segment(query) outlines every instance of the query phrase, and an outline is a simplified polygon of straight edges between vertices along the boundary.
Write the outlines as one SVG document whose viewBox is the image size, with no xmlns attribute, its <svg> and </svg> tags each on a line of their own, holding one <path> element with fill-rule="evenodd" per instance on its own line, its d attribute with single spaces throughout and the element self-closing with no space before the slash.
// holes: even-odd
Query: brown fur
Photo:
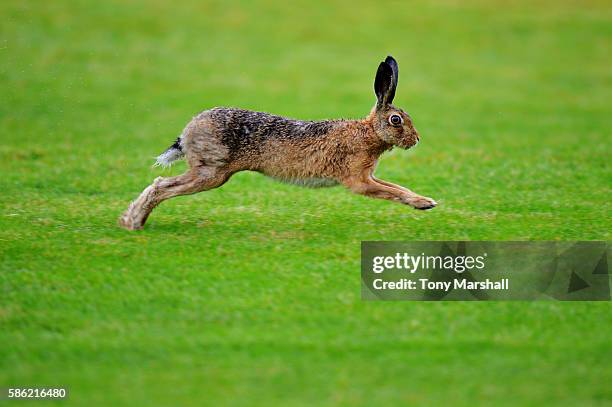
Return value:
<svg viewBox="0 0 612 407">
<path fill-rule="evenodd" d="M 327 186 L 341 184 L 358 194 L 403 203 L 419 209 L 431 209 L 437 204 L 430 198 L 421 196 L 403 187 L 375 178 L 374 173 L 379 156 L 395 146 L 410 148 L 419 141 L 418 133 L 414 128 L 410 117 L 402 110 L 391 105 L 397 83 L 397 63 L 390 57 L 380 65 L 375 84 L 378 103 L 364 120 L 341 120 L 317 122 L 304 122 L 261 113 L 237 109 L 217 108 L 202 112 L 189 123 L 175 145 L 185 156 L 190 169 L 185 173 L 176 177 L 158 178 L 133 202 L 119 220 L 121 226 L 130 230 L 142 228 L 152 210 L 162 201 L 176 196 L 196 193 L 221 186 L 236 172 L 246 170 L 256 171 L 280 180 L 310 186 Z M 393 114 L 401 116 L 402 124 L 392 125 L 390 118 Z"/>
</svg>

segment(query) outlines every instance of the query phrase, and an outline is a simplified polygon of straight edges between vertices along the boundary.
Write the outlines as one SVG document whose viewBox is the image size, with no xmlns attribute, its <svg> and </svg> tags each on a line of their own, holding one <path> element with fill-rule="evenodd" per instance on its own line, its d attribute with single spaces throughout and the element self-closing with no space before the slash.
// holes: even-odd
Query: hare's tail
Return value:
<svg viewBox="0 0 612 407">
<path fill-rule="evenodd" d="M 157 157 L 154 166 L 158 166 L 167 167 L 171 165 L 175 161 L 183 158 L 185 154 L 182 147 L 182 142 L 181 137 L 178 137 L 174 143 L 167 149 L 161 154 Z"/>
</svg>

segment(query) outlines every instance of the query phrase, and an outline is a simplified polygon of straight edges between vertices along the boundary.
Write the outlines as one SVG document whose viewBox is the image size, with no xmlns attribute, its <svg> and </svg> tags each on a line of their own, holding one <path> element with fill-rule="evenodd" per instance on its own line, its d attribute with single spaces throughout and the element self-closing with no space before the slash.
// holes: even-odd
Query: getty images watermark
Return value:
<svg viewBox="0 0 612 407">
<path fill-rule="evenodd" d="M 375 256 L 372 260 L 372 271 L 377 274 L 381 274 L 386 270 L 404 270 L 408 273 L 413 274 L 420 270 L 443 270 L 460 274 L 466 271 L 484 269 L 487 252 L 479 256 L 454 256 L 426 255 L 422 253 L 416 256 L 405 253 L 397 253 L 393 256 Z M 455 278 L 445 281 L 433 281 L 428 278 L 420 278 L 416 279 L 404 278 L 393 281 L 386 281 L 381 277 L 373 280 L 373 288 L 379 290 L 392 289 L 406 289 L 413 290 L 419 288 L 423 290 L 443 290 L 448 291 L 452 288 L 457 289 L 508 289 L 509 283 L 507 277 L 495 282 L 488 279 L 484 281 L 471 281 Z"/>
<path fill-rule="evenodd" d="M 362 242 L 362 299 L 367 300 L 610 300 L 610 277 L 607 260 L 608 242 L 591 241 L 587 242 Z"/>
</svg>

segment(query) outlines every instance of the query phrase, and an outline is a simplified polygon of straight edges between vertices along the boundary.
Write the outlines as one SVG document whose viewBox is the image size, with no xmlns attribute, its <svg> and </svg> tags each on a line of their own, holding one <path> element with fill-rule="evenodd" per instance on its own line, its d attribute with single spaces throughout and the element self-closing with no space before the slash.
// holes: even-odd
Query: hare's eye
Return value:
<svg viewBox="0 0 612 407">
<path fill-rule="evenodd" d="M 390 116 L 389 119 L 390 124 L 394 125 L 395 126 L 400 125 L 402 122 L 402 117 L 396 114 L 394 114 Z"/>
</svg>

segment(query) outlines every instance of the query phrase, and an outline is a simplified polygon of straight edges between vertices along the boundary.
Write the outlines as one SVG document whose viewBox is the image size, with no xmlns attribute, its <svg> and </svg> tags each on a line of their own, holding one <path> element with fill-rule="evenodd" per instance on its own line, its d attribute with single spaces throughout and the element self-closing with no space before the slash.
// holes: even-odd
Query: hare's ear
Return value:
<svg viewBox="0 0 612 407">
<path fill-rule="evenodd" d="M 378 68 L 375 80 L 374 88 L 377 99 L 377 105 L 379 108 L 388 104 L 392 103 L 394 97 L 397 84 L 397 74 L 398 76 L 397 62 L 390 56 L 383 62 L 381 62 Z"/>
<path fill-rule="evenodd" d="M 398 77 L 399 71 L 397 62 L 392 56 L 388 55 L 385 61 L 392 69 L 393 75 L 393 92 L 390 98 L 389 104 L 392 101 L 395 95 L 395 91 L 398 83 Z"/>
</svg>

